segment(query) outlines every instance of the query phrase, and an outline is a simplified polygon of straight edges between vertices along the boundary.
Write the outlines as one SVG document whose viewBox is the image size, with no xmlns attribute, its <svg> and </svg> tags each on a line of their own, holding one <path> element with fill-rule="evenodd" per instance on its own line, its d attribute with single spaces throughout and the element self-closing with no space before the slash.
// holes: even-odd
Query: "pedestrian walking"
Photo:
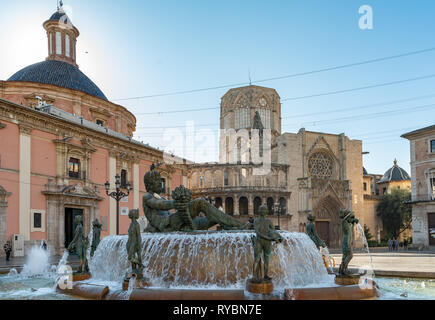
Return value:
<svg viewBox="0 0 435 320">
<path fill-rule="evenodd" d="M 397 238 L 395 240 L 395 250 L 398 251 L 399 247 L 399 242 Z"/>
<path fill-rule="evenodd" d="M 403 243 L 404 249 L 405 250 L 409 249 L 408 248 L 408 241 L 406 238 Z"/>
<path fill-rule="evenodd" d="M 392 249 L 392 240 L 390 237 L 387 242 L 388 246 L 388 249 L 391 253 Z"/>
<path fill-rule="evenodd" d="M 11 241 L 7 241 L 3 248 L 4 248 L 4 250 L 6 254 L 6 261 L 9 261 L 10 256 L 12 249 L 10 242 Z"/>
</svg>

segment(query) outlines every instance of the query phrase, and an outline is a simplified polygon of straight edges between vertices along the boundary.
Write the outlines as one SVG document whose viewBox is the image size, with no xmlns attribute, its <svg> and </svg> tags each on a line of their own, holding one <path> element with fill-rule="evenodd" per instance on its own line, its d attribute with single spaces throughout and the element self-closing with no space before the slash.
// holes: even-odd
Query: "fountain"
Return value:
<svg viewBox="0 0 435 320">
<path fill-rule="evenodd" d="M 176 188 L 172 195 L 173 200 L 167 200 L 161 197 L 161 177 L 157 171 L 151 170 L 145 176 L 144 180 L 147 191 L 143 198 L 144 212 L 149 224 L 142 234 L 138 223 L 139 209 L 132 209 L 129 213 L 131 223 L 128 235 L 104 237 L 93 249 L 93 255 L 88 248 L 88 239 L 100 238 L 93 230 L 86 239 L 79 221 L 71 248 L 80 254 L 82 272 L 89 266 L 90 279 L 73 282 L 69 287 L 56 286 L 58 291 L 76 296 L 94 299 L 177 299 L 181 300 L 200 299 L 240 300 L 245 299 L 346 299 L 376 298 L 377 294 L 376 287 L 362 288 L 357 285 L 341 286 L 334 284 L 334 276 L 329 274 L 318 246 L 307 234 L 275 230 L 267 217 L 267 206 L 260 207 L 261 216 L 252 223 L 244 223 L 217 209 L 203 198 L 191 199 L 191 191 L 182 186 Z M 66 249 L 56 271 L 65 269 L 68 254 Z M 224 231 L 209 231 L 212 226 L 219 226 Z M 98 228 L 100 224 L 96 220 L 94 225 Z"/>
<path fill-rule="evenodd" d="M 128 236 L 109 236 L 102 239 L 92 257 L 88 262 L 91 278 L 85 282 L 74 283 L 75 291 L 85 293 L 92 289 L 102 299 L 103 291 L 108 289 L 100 284 L 117 284 L 108 295 L 108 299 L 258 299 L 262 299 L 266 297 L 278 299 L 305 299 L 314 297 L 331 299 L 346 298 L 372 298 L 377 296 L 376 288 L 361 288 L 357 286 L 337 286 L 325 265 L 319 246 L 325 248 L 324 242 L 314 237 L 310 238 L 307 234 L 284 231 L 276 231 L 266 217 L 268 207 L 262 206 L 260 211 L 263 215 L 252 223 L 245 224 L 217 209 L 203 198 L 191 199 L 191 192 L 183 186 L 176 188 L 172 195 L 173 200 L 167 200 L 161 197 L 161 178 L 158 171 L 152 170 L 146 173 L 144 180 L 147 191 L 143 197 L 144 213 L 149 223 L 144 233 L 140 233 L 137 208 L 130 210 L 129 216 L 131 220 Z M 223 231 L 209 231 L 209 227 L 219 225 Z M 263 264 L 265 273 L 260 272 Z"/>
<path fill-rule="evenodd" d="M 155 287 L 178 288 L 226 288 L 239 289 L 244 287 L 246 281 L 252 274 L 253 258 L 252 231 L 201 231 L 186 233 L 163 233 L 157 234 L 145 233 L 141 235 L 142 243 L 141 254 L 144 268 Z M 306 234 L 280 231 L 283 240 L 282 245 L 274 245 L 275 254 L 271 254 L 270 267 L 270 275 L 274 280 L 277 287 L 298 286 L 312 285 L 317 282 L 327 282 L 328 276 L 319 252 Z M 128 236 L 109 236 L 102 240 L 89 266 L 92 278 L 100 280 L 121 282 L 130 268 L 126 246 Z"/>
<path fill-rule="evenodd" d="M 20 274 L 22 276 L 28 277 L 33 276 L 41 276 L 47 274 L 50 270 L 49 259 L 49 255 L 48 251 L 41 246 L 35 246 L 31 248 L 26 261 Z"/>
</svg>

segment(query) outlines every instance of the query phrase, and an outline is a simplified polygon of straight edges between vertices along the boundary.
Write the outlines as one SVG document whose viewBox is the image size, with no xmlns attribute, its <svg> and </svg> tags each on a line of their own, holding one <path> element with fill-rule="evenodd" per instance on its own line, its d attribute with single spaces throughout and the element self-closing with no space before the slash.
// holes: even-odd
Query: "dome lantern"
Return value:
<svg viewBox="0 0 435 320">
<path fill-rule="evenodd" d="M 57 11 L 46 21 L 44 22 L 43 26 L 47 33 L 48 41 L 48 56 L 45 60 L 54 60 L 66 62 L 78 67 L 76 60 L 76 42 L 79 35 L 78 29 L 74 26 L 64 10 L 62 1 L 59 2 Z"/>
</svg>

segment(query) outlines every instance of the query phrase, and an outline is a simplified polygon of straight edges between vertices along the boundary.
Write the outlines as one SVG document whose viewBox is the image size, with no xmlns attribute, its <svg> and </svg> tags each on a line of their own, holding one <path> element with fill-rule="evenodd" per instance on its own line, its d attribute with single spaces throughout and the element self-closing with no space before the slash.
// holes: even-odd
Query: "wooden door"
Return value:
<svg viewBox="0 0 435 320">
<path fill-rule="evenodd" d="M 315 224 L 319 237 L 323 240 L 328 247 L 329 247 L 329 222 L 327 221 L 316 221 Z"/>
</svg>

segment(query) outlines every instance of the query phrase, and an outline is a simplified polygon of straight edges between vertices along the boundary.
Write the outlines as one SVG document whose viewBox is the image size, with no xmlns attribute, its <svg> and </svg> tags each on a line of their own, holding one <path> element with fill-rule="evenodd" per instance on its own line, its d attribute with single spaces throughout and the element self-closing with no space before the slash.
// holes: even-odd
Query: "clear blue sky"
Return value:
<svg viewBox="0 0 435 320">
<path fill-rule="evenodd" d="M 81 33 L 78 42 L 77 60 L 81 70 L 89 76 L 111 100 L 247 82 L 249 69 L 253 81 L 389 56 L 434 47 L 435 1 L 358 0 L 214 1 L 162 1 L 105 1 L 64 0 L 66 9 L 72 8 L 71 20 Z M 352 139 L 363 139 L 363 150 L 371 153 L 363 157 L 366 169 L 372 173 L 384 173 L 397 157 L 400 166 L 409 171 L 409 142 L 399 137 L 403 133 L 435 123 L 435 107 L 396 112 L 397 110 L 428 105 L 435 102 L 435 97 L 397 103 L 361 108 L 364 106 L 421 96 L 435 94 L 435 77 L 423 80 L 327 96 L 282 102 L 282 132 L 297 132 L 302 126 L 308 130 L 335 133 L 344 133 Z M 275 88 L 283 99 L 367 86 L 435 74 L 435 50 L 427 53 L 344 69 L 287 79 L 261 83 L 261 85 Z M 42 24 L 56 9 L 56 1 L 38 0 L 0 1 L 0 79 L 5 80 L 18 70 L 30 64 L 44 60 L 47 55 L 47 43 Z M 223 88 L 204 92 L 118 102 L 134 113 L 138 119 L 136 138 L 155 146 L 163 146 L 161 126 L 183 126 L 187 120 L 193 120 L 197 128 L 219 129 L 219 109 L 159 115 L 139 115 L 141 113 L 211 107 L 218 107 L 221 98 L 229 88 Z M 374 12 L 374 30 L 363 30 L 358 27 L 359 7 L 366 4 L 371 5 Z M 355 108 L 348 111 L 330 112 L 342 108 Z M 387 112 L 379 115 L 373 113 Z"/>
</svg>

